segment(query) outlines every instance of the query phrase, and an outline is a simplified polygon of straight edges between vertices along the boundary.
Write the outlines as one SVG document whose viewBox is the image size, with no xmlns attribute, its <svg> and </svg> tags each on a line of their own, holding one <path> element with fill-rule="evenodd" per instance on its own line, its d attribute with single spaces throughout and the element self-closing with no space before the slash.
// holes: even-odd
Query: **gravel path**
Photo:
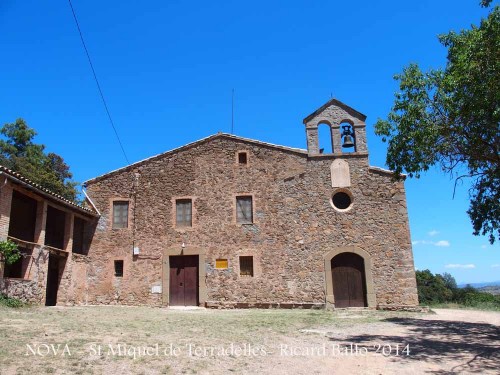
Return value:
<svg viewBox="0 0 500 375">
<path fill-rule="evenodd" d="M 435 309 L 435 314 L 428 314 L 407 318 L 392 317 L 379 322 L 328 331 L 317 331 L 333 343 L 350 347 L 351 344 L 358 345 L 359 351 L 363 351 L 363 355 L 348 354 L 344 357 L 324 358 L 323 368 L 316 367 L 308 360 L 309 369 L 315 369 L 309 373 L 330 373 L 333 369 L 335 374 L 472 374 L 500 374 L 500 313 L 496 312 L 465 310 Z M 298 373 L 307 373 L 301 364 L 299 368 L 295 368 Z M 401 347 L 410 349 L 402 352 Z M 362 348 L 367 348 L 366 354 Z"/>
</svg>

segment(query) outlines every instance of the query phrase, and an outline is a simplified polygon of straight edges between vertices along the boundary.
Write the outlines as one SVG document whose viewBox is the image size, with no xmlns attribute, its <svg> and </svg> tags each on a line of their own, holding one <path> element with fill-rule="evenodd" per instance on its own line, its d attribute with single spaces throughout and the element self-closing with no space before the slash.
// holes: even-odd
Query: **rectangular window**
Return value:
<svg viewBox="0 0 500 375">
<path fill-rule="evenodd" d="M 32 250 L 25 248 L 19 247 L 19 249 L 21 256 L 17 261 L 9 265 L 5 264 L 4 273 L 4 277 L 9 278 L 15 278 L 28 279 L 30 271 L 31 266 L 32 254 Z"/>
<path fill-rule="evenodd" d="M 113 229 L 126 228 L 128 227 L 128 218 L 129 202 L 127 201 L 114 201 L 113 204 L 113 226 L 112 224 Z"/>
<path fill-rule="evenodd" d="M 253 223 L 253 204 L 251 196 L 237 196 L 236 199 L 236 219 L 237 223 L 244 224 L 249 224 Z"/>
<path fill-rule="evenodd" d="M 228 267 L 228 260 L 226 259 L 216 259 L 216 263 L 215 268 L 218 269 L 227 269 Z"/>
<path fill-rule="evenodd" d="M 192 199 L 177 199 L 176 202 L 176 226 L 181 227 L 192 227 Z"/>
<path fill-rule="evenodd" d="M 254 273 L 253 266 L 253 256 L 240 256 L 240 276 L 248 276 L 253 277 Z"/>
<path fill-rule="evenodd" d="M 123 260 L 116 260 L 115 259 L 114 264 L 115 277 L 123 277 Z"/>
<path fill-rule="evenodd" d="M 246 165 L 248 161 L 247 158 L 247 153 L 245 152 L 239 152 L 238 155 L 238 163 L 242 165 Z"/>
</svg>

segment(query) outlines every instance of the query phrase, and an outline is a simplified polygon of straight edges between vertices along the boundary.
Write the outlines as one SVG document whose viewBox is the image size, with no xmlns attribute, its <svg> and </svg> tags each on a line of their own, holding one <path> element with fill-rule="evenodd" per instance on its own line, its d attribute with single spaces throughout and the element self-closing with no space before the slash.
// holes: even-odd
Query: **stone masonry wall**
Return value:
<svg viewBox="0 0 500 375">
<path fill-rule="evenodd" d="M 10 297 L 19 299 L 22 301 L 35 304 L 43 304 L 45 301 L 45 285 L 48 259 L 48 255 L 41 244 L 32 246 L 31 259 L 28 268 L 26 279 L 3 278 L 5 265 L 2 263 L 0 266 L 0 293 L 4 294 Z M 0 241 L 7 239 L 9 231 L 12 196 L 14 188 L 10 181 L 6 180 L 1 182 L 2 186 L 0 192 Z M 43 205 L 40 203 L 38 209 L 42 209 Z"/>
<path fill-rule="evenodd" d="M 8 180 L 0 190 L 0 240 L 5 240 L 9 233 L 12 198 L 13 191 L 15 190 L 37 201 L 36 216 L 34 231 L 34 242 L 27 242 L 20 239 L 10 238 L 21 247 L 31 249 L 31 257 L 26 259 L 23 269 L 23 278 L 4 278 L 4 264 L 0 264 L 0 293 L 34 304 L 45 304 L 49 257 L 50 252 L 54 250 L 45 245 L 45 231 L 48 205 L 52 206 L 65 212 L 64 243 L 64 248 L 52 254 L 54 261 L 59 261 L 59 285 L 57 297 L 57 305 L 71 305 L 78 301 L 85 301 L 85 294 L 79 289 L 82 280 L 86 280 L 86 265 L 82 273 L 80 264 L 82 259 L 84 264 L 88 263 L 89 257 L 72 253 L 72 236 L 74 215 L 78 215 L 89 223 L 90 230 L 92 219 L 89 215 L 76 214 L 71 208 L 49 201 L 42 196 Z"/>
<path fill-rule="evenodd" d="M 88 256 L 80 258 L 73 274 L 74 303 L 107 304 L 122 304 L 162 306 L 162 294 L 152 293 L 152 286 L 165 285 L 162 279 L 163 255 L 166 249 L 184 245 L 205 249 L 206 261 L 204 265 L 206 272 L 207 301 L 218 304 L 243 303 L 325 303 L 325 276 L 324 255 L 336 247 L 356 246 L 371 254 L 373 265 L 372 271 L 377 305 L 413 305 L 418 304 L 403 182 L 393 181 L 389 173 L 369 167 L 367 155 L 342 155 L 350 166 L 353 201 L 352 210 L 340 213 L 332 207 L 330 199 L 334 190 L 331 186 L 330 165 L 337 155 L 307 157 L 307 153 L 283 150 L 221 135 L 204 142 L 132 166 L 89 183 L 88 193 L 102 214 Z M 175 198 L 191 197 L 193 201 L 193 227 L 184 231 L 175 228 Z M 235 224 L 235 195 L 253 194 L 254 225 Z M 112 230 L 110 218 L 113 199 L 130 201 L 129 228 Z M 254 277 L 240 277 L 238 264 L 240 255 L 254 255 Z M 114 277 L 113 260 L 124 260 L 124 277 Z M 248 166 L 237 165 L 237 151 L 248 151 Z M 227 258 L 230 266 L 225 270 L 214 269 L 216 258 Z M 140 256 L 132 256 L 133 245 L 140 247 Z"/>
<path fill-rule="evenodd" d="M 328 124 L 331 129 L 331 142 L 334 154 L 343 153 L 341 145 L 342 145 L 341 132 L 342 134 L 341 124 L 346 122 L 352 124 L 355 135 L 356 152 L 367 152 L 366 135 L 366 125 L 364 120 L 360 119 L 359 114 L 352 111 L 347 107 L 341 107 L 334 105 L 330 105 L 317 115 L 305 122 L 306 128 L 306 132 L 309 154 L 314 155 L 319 154 L 318 124 Z M 324 142 L 329 140 L 320 140 Z"/>
<path fill-rule="evenodd" d="M 44 250 L 42 246 L 36 246 L 32 252 L 32 261 L 30 268 L 29 277 L 26 279 L 0 278 L 0 293 L 4 294 L 12 298 L 18 299 L 24 302 L 35 304 L 44 304 L 46 288 L 45 289 L 48 260 L 48 252 Z"/>
</svg>

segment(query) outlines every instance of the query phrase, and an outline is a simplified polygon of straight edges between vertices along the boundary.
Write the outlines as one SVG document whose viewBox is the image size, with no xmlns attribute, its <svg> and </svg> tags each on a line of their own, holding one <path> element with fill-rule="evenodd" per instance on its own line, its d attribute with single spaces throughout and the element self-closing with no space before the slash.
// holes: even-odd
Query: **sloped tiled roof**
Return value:
<svg viewBox="0 0 500 375">
<path fill-rule="evenodd" d="M 0 175 L 4 175 L 9 178 L 15 182 L 19 182 L 30 189 L 39 194 L 46 196 L 48 196 L 59 203 L 60 203 L 88 214 L 95 216 L 99 215 L 92 209 L 86 208 L 72 201 L 67 199 L 60 195 L 32 181 L 18 173 L 5 167 L 0 164 Z"/>
<path fill-rule="evenodd" d="M 84 182 L 84 185 L 91 184 L 109 176 L 143 164 L 150 161 L 182 151 L 219 138 L 231 139 L 243 142 L 257 145 L 295 153 L 303 155 L 308 155 L 307 150 L 303 149 L 288 147 L 242 137 L 226 133 L 218 133 L 171 150 L 162 153 L 139 161 L 118 169 L 108 172 L 104 174 L 88 180 Z"/>
</svg>

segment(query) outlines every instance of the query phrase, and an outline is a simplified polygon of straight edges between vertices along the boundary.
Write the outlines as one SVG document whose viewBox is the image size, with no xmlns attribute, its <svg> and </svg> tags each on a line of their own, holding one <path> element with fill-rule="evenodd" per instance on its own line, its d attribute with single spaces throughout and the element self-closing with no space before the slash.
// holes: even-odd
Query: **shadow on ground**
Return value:
<svg viewBox="0 0 500 375">
<path fill-rule="evenodd" d="M 346 343 L 352 343 L 366 346 L 390 344 L 410 344 L 410 356 L 398 357 L 398 360 L 415 361 L 424 361 L 438 365 L 442 370 L 429 370 L 430 373 L 441 374 L 494 372 L 498 373 L 500 366 L 500 330 L 497 326 L 485 323 L 476 323 L 453 321 L 414 319 L 416 318 L 389 318 L 384 321 L 405 327 L 408 331 L 400 336 L 392 335 L 373 335 L 367 334 L 351 336 L 345 338 Z"/>
</svg>

